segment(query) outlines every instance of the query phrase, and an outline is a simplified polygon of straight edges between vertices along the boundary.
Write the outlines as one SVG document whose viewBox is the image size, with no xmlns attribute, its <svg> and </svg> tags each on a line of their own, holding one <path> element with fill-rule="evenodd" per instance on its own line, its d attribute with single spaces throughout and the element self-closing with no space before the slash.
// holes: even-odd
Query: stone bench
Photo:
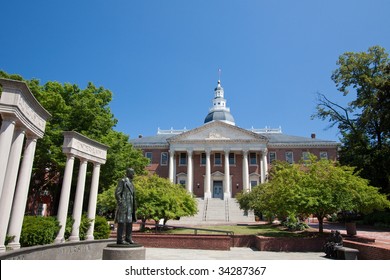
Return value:
<svg viewBox="0 0 390 280">
<path fill-rule="evenodd" d="M 357 255 L 359 252 L 359 250 L 352 248 L 340 246 L 336 246 L 335 248 L 337 255 L 337 259 L 350 260 L 357 260 Z"/>
</svg>

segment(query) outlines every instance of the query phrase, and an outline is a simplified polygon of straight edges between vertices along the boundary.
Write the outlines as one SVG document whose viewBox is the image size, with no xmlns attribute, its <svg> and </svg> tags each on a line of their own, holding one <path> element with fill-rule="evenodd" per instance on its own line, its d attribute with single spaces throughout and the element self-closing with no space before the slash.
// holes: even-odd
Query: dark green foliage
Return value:
<svg viewBox="0 0 390 280">
<path fill-rule="evenodd" d="M 94 238 L 95 240 L 100 239 L 105 239 L 109 238 L 110 232 L 110 227 L 105 217 L 97 216 L 95 217 L 94 232 Z"/>
<path fill-rule="evenodd" d="M 365 215 L 363 219 L 363 223 L 369 225 L 371 225 L 383 227 L 390 228 L 390 212 L 382 211 L 377 211 L 370 214 Z"/>
<path fill-rule="evenodd" d="M 25 216 L 23 223 L 20 241 L 21 246 L 24 247 L 39 245 L 50 244 L 54 241 L 60 228 L 59 222 L 53 217 L 28 216 Z"/>
<path fill-rule="evenodd" d="M 80 240 L 85 240 L 88 229 L 91 223 L 91 222 L 90 218 L 89 220 L 86 214 L 83 214 L 81 218 L 81 220 L 79 230 L 79 234 Z M 64 236 L 66 240 L 70 237 L 72 230 L 72 228 L 74 221 L 72 217 L 68 216 L 67 218 L 65 231 Z"/>
</svg>

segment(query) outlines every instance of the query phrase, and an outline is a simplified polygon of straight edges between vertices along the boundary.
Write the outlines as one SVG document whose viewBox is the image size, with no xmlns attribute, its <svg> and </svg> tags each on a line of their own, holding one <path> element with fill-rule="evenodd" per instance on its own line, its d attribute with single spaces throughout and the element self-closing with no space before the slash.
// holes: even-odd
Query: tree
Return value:
<svg viewBox="0 0 390 280">
<path fill-rule="evenodd" d="M 254 188 L 251 193 L 241 193 L 237 198 L 241 208 L 248 210 L 251 209 L 278 216 L 279 220 L 291 216 L 305 216 L 313 214 L 319 219 L 319 231 L 323 233 L 323 221 L 326 216 L 343 211 L 355 211 L 363 213 L 369 213 L 376 209 L 381 210 L 390 207 L 390 203 L 385 195 L 379 193 L 377 188 L 369 185 L 367 180 L 362 178 L 357 175 L 354 168 L 346 166 L 342 166 L 335 162 L 323 159 L 318 160 L 315 156 L 311 155 L 309 160 L 301 163 L 292 165 L 280 162 L 275 163 L 270 172 L 270 179 L 269 183 L 260 185 Z"/>
<path fill-rule="evenodd" d="M 191 194 L 186 191 L 181 185 L 173 184 L 169 179 L 160 177 L 156 175 L 148 175 L 144 176 L 137 176 L 134 181 L 137 193 L 136 195 L 137 207 L 137 215 L 142 221 L 144 225 L 147 220 L 153 220 L 157 223 L 160 219 L 164 219 L 164 224 L 170 219 L 174 219 L 186 216 L 192 216 L 196 214 L 197 210 L 197 205 L 196 201 Z"/>
<path fill-rule="evenodd" d="M 332 79 L 335 83 L 338 91 L 345 95 L 357 94 L 355 99 L 345 106 L 333 102 L 324 95 L 319 93 L 317 113 L 313 116 L 330 122 L 330 126 L 337 125 L 340 131 L 342 145 L 340 153 L 340 162 L 345 165 L 349 165 L 357 167 L 363 177 L 370 180 L 371 184 L 379 188 L 386 193 L 390 193 L 390 76 L 390 60 L 384 48 L 377 46 L 369 48 L 367 52 L 354 53 L 348 52 L 340 56 L 338 62 L 339 68 L 333 72 Z"/>
</svg>

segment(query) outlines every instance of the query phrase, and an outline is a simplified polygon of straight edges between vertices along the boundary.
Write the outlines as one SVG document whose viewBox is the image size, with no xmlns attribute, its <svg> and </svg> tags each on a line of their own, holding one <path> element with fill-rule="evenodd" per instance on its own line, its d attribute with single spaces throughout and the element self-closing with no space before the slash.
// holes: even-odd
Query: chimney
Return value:
<svg viewBox="0 0 390 280">
<path fill-rule="evenodd" d="M 312 139 L 315 139 L 316 138 L 316 134 L 314 133 L 312 133 L 311 136 Z"/>
</svg>

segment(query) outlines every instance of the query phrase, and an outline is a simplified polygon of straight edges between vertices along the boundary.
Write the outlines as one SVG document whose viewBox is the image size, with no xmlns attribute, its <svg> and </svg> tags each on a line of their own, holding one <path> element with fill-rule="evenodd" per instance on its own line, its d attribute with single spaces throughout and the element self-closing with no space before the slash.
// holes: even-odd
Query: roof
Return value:
<svg viewBox="0 0 390 280">
<path fill-rule="evenodd" d="M 337 146 L 338 142 L 335 141 L 325 140 L 315 138 L 296 136 L 289 135 L 281 133 L 259 133 L 268 139 L 268 147 L 295 146 Z M 134 146 L 139 147 L 170 147 L 167 140 L 173 137 L 178 135 L 170 132 L 166 134 L 158 134 L 154 136 L 150 136 L 133 139 L 129 140 Z"/>
</svg>

